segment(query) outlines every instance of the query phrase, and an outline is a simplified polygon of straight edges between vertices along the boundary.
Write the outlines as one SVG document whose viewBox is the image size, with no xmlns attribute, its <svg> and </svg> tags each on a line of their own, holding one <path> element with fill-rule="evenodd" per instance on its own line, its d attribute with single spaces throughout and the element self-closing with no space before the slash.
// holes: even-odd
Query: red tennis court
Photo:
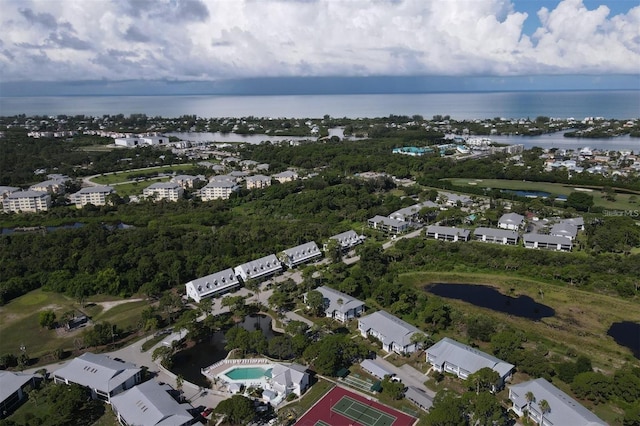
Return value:
<svg viewBox="0 0 640 426">
<path fill-rule="evenodd" d="M 418 420 L 413 417 L 340 387 L 336 386 L 320 400 L 296 422 L 296 426 L 411 426 Z"/>
</svg>

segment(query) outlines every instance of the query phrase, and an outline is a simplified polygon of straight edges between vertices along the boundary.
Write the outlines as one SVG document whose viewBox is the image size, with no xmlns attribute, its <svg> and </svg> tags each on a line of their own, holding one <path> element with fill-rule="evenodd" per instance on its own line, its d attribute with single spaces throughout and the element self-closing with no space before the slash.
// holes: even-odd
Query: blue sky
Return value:
<svg viewBox="0 0 640 426">
<path fill-rule="evenodd" d="M 484 84 L 498 88 L 640 88 L 640 0 L 87 0 L 2 0 L 0 43 L 0 96 L 29 89 L 34 81 L 55 83 L 69 91 L 99 86 L 108 91 L 110 87 L 143 87 L 145 82 L 171 82 L 164 85 L 146 85 L 156 91 L 190 84 L 196 92 L 204 87 L 226 90 L 294 79 L 330 85 L 331 80 L 346 82 L 362 79 L 374 85 L 419 78 L 426 88 L 439 85 L 469 87 Z"/>
</svg>

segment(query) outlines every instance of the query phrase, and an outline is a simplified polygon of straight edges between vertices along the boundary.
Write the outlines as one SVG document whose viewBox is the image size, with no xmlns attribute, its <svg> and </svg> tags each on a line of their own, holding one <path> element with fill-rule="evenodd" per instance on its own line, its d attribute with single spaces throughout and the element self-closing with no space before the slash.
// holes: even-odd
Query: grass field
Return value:
<svg viewBox="0 0 640 426">
<path fill-rule="evenodd" d="M 102 185 L 109 185 L 121 182 L 126 182 L 133 179 L 133 177 L 149 173 L 168 173 L 178 171 L 188 172 L 194 169 L 196 166 L 189 164 L 181 164 L 179 165 L 172 165 L 152 167 L 142 169 L 118 172 L 100 175 L 92 179 L 92 182 Z"/>
<path fill-rule="evenodd" d="M 114 183 L 112 186 L 118 195 L 122 197 L 134 195 L 142 195 L 144 189 L 153 183 L 160 182 L 167 182 L 171 179 L 168 177 L 164 177 L 160 178 L 150 178 L 150 179 L 138 182 Z"/>
<path fill-rule="evenodd" d="M 555 195 L 563 195 L 567 196 L 571 193 L 576 191 L 576 186 L 556 183 L 521 181 L 497 179 L 481 179 L 459 178 L 445 179 L 457 186 L 469 186 L 487 188 L 513 190 L 543 191 Z M 630 194 L 617 194 L 616 201 L 608 201 L 603 198 L 600 190 L 594 189 L 588 194 L 593 195 L 595 205 L 600 206 L 606 209 L 617 210 L 627 210 L 640 209 L 640 206 L 629 202 Z"/>
<path fill-rule="evenodd" d="M 538 302 L 549 306 L 555 310 L 555 316 L 536 321 L 504 314 L 453 299 L 446 299 L 450 305 L 466 313 L 487 315 L 495 319 L 498 323 L 507 325 L 517 330 L 521 330 L 530 336 L 529 340 L 544 342 L 558 354 L 565 355 L 569 348 L 578 353 L 587 355 L 593 360 L 594 365 L 610 373 L 626 362 L 631 362 L 640 366 L 640 360 L 634 358 L 630 350 L 617 344 L 607 333 L 612 323 L 620 321 L 631 321 L 640 322 L 640 303 L 584 291 L 572 287 L 553 285 L 528 279 L 512 278 L 507 276 L 483 274 L 418 272 L 401 275 L 401 279 L 420 288 L 427 284 L 436 282 L 486 284 L 497 288 L 503 293 L 515 297 L 525 294 Z M 467 336 L 452 336 L 464 340 Z M 538 290 L 543 292 L 542 298 Z"/>
<path fill-rule="evenodd" d="M 29 357 L 39 357 L 61 348 L 70 350 L 74 348 L 74 340 L 81 336 L 82 330 L 75 331 L 70 333 L 45 329 L 39 326 L 39 315 L 42 310 L 53 309 L 59 319 L 64 312 L 80 310 L 86 314 L 94 321 L 108 321 L 122 329 L 137 326 L 141 312 L 148 304 L 143 301 L 126 303 L 115 306 L 105 311 L 98 303 L 106 301 L 104 297 L 98 297 L 88 300 L 85 308 L 81 308 L 76 301 L 62 294 L 51 292 L 46 292 L 38 289 L 11 301 L 7 305 L 0 307 L 0 354 L 10 353 L 19 354 L 21 345 L 25 347 Z"/>
</svg>

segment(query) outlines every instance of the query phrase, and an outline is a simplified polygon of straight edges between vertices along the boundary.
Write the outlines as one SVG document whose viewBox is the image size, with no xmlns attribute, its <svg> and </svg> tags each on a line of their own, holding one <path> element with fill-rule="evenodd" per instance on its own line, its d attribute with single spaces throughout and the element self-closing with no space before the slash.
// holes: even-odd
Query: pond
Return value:
<svg viewBox="0 0 640 426">
<path fill-rule="evenodd" d="M 225 349 L 226 342 L 224 336 L 225 331 L 219 331 L 211 335 L 208 339 L 174 355 L 174 364 L 171 370 L 174 374 L 181 375 L 185 380 L 200 386 L 209 386 L 206 380 L 200 370 L 225 358 L 229 354 Z M 268 339 L 282 334 L 272 331 L 272 321 L 270 317 L 260 314 L 252 314 L 245 317 L 243 321 L 237 325 L 242 327 L 248 331 L 261 330 L 263 335 Z"/>
<path fill-rule="evenodd" d="M 512 194 L 520 197 L 535 198 L 549 198 L 552 194 L 548 192 L 542 191 L 518 190 L 505 190 L 500 191 L 507 194 Z M 563 195 L 556 195 L 556 199 L 566 200 L 567 197 Z"/>
<path fill-rule="evenodd" d="M 637 323 L 629 321 L 624 321 L 622 322 L 617 322 L 612 324 L 607 333 L 610 336 L 620 345 L 629 348 L 633 353 L 636 358 L 640 359 L 640 323 Z"/>
<path fill-rule="evenodd" d="M 546 317 L 552 317 L 556 314 L 553 308 L 537 302 L 530 297 L 525 295 L 521 295 L 517 297 L 513 297 L 500 293 L 496 288 L 485 285 L 467 284 L 433 283 L 424 288 L 428 292 L 441 297 L 459 300 L 472 304 L 476 306 L 490 309 L 499 312 L 530 319 L 536 321 Z"/>
</svg>

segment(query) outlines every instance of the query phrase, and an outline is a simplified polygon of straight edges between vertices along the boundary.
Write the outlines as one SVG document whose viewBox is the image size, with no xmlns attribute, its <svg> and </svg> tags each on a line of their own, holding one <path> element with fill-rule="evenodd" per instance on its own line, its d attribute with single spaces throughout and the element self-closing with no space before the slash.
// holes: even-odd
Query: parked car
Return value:
<svg viewBox="0 0 640 426">
<path fill-rule="evenodd" d="M 205 408 L 202 412 L 202 416 L 206 418 L 207 417 L 212 413 L 213 409 L 211 408 Z"/>
</svg>

